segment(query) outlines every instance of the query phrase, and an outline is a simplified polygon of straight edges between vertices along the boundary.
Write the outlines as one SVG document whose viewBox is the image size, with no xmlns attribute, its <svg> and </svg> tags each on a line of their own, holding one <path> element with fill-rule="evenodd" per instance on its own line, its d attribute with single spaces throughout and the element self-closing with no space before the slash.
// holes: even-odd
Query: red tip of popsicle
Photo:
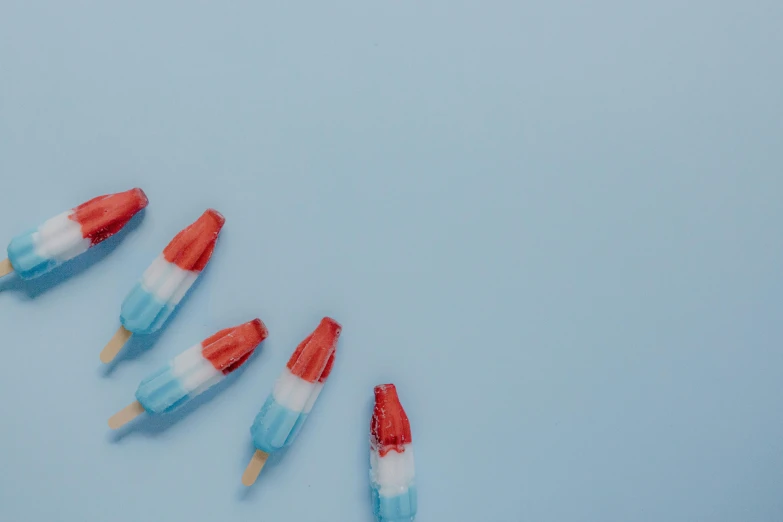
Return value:
<svg viewBox="0 0 783 522">
<path fill-rule="evenodd" d="M 321 375 L 318 379 L 320 383 L 324 383 L 329 376 L 331 372 L 334 362 L 335 352 L 333 351 L 329 358 L 323 371 Z"/>
<path fill-rule="evenodd" d="M 211 257 L 218 236 L 225 222 L 225 218 L 220 213 L 213 209 L 208 209 L 193 223 L 177 234 L 163 251 L 164 258 L 169 262 L 175 264 L 184 270 L 201 271 L 206 265 Z"/>
<path fill-rule="evenodd" d="M 145 193 L 139 188 L 135 188 L 128 191 L 96 197 L 74 208 L 69 218 L 81 225 L 82 236 L 91 240 L 92 245 L 99 243 L 115 234 L 124 227 L 127 222 L 138 212 L 147 206 L 148 199 Z"/>
<path fill-rule="evenodd" d="M 385 384 L 374 387 L 375 403 L 371 424 L 371 443 L 374 449 L 378 450 L 381 456 L 386 455 L 389 451 L 394 450 L 400 453 L 404 452 L 404 445 L 412 442 L 409 420 L 399 400 L 394 384 Z"/>
<path fill-rule="evenodd" d="M 287 366 L 292 373 L 309 382 L 325 381 L 331 370 L 337 343 L 342 326 L 331 318 L 325 317 L 321 321 L 316 330 L 301 342 L 292 355 Z"/>
<path fill-rule="evenodd" d="M 202 355 L 211 362 L 215 369 L 227 374 L 237 369 L 251 356 L 258 344 L 262 342 L 268 335 L 268 330 L 262 321 L 258 318 L 235 327 L 227 328 L 216 333 L 202 342 Z"/>
</svg>

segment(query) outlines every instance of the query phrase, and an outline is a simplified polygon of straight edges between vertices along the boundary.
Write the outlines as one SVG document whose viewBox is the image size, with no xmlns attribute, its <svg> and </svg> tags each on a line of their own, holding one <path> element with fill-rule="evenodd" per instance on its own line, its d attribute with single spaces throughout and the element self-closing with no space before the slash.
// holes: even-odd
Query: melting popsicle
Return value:
<svg viewBox="0 0 783 522">
<path fill-rule="evenodd" d="M 39 226 L 12 239 L 7 248 L 8 258 L 0 262 L 0 277 L 14 271 L 23 279 L 31 279 L 42 275 L 85 252 L 90 248 L 120 231 L 131 218 L 148 204 L 148 200 L 144 192 L 138 187 L 128 191 L 96 197 L 72 209 L 49 219 Z"/>
<path fill-rule="evenodd" d="M 409 522 L 414 520 L 417 510 L 417 493 L 415 485 L 415 473 L 411 433 L 409 420 L 398 398 L 396 387 L 391 383 L 374 387 L 375 402 L 370 431 L 370 477 L 372 493 L 372 504 L 373 512 L 378 522 Z"/>
<path fill-rule="evenodd" d="M 240 325 L 222 330 L 198 344 L 184 351 L 165 366 L 141 381 L 136 393 L 136 400 L 128 406 L 110 418 L 108 424 L 111 429 L 118 429 L 145 411 L 149 414 L 167 413 L 179 407 L 219 382 L 227 375 L 238 368 L 251 356 L 255 349 L 268 335 L 268 330 L 259 318 Z"/>
<path fill-rule="evenodd" d="M 336 321 L 327 317 L 322 320 L 314 332 L 302 341 L 296 349 L 252 425 L 251 434 L 256 451 L 242 477 L 243 484 L 249 486 L 254 483 L 270 454 L 290 444 L 294 441 L 320 393 L 333 365 L 337 341 L 341 332 L 341 327 Z"/>
<path fill-rule="evenodd" d="M 177 234 L 160 255 L 144 273 L 141 279 L 131 291 L 122 304 L 120 318 L 121 326 L 100 354 L 100 360 L 105 363 L 111 362 L 116 356 L 132 334 L 149 334 L 155 332 L 163 325 L 193 284 L 210 259 L 225 219 L 217 210 L 207 209 L 199 219 Z"/>
</svg>

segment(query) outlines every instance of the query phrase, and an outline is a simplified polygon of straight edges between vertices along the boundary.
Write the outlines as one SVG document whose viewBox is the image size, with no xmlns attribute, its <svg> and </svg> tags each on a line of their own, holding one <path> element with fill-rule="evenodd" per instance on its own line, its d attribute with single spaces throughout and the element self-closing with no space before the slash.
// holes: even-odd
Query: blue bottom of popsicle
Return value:
<svg viewBox="0 0 783 522">
<path fill-rule="evenodd" d="M 376 488 L 372 487 L 372 500 L 373 512 L 378 522 L 409 522 L 414 520 L 417 510 L 417 492 L 415 486 L 411 486 L 406 493 L 390 497 L 381 496 Z"/>
<path fill-rule="evenodd" d="M 306 419 L 308 414 L 291 410 L 277 403 L 271 394 L 254 420 L 251 430 L 254 446 L 258 449 L 267 453 L 271 453 L 291 444 L 296 437 Z"/>
<path fill-rule="evenodd" d="M 180 405 L 189 400 L 189 396 L 187 392 L 181 385 L 179 380 L 172 374 L 170 365 L 167 366 L 146 378 L 140 383 L 136 393 L 136 398 L 148 413 L 155 414 L 165 413 L 174 410 Z"/>
<path fill-rule="evenodd" d="M 160 301 L 144 289 L 139 282 L 131 291 L 122 304 L 120 320 L 123 326 L 132 333 L 143 334 L 149 334 L 154 332 L 159 329 L 172 313 L 176 307 Z"/>
<path fill-rule="evenodd" d="M 7 249 L 8 254 L 8 258 L 16 273 L 23 279 L 31 279 L 40 276 L 56 267 L 58 264 L 56 260 L 37 256 L 35 249 L 35 244 L 33 240 L 33 234 L 38 229 L 33 229 L 12 239 Z"/>
</svg>

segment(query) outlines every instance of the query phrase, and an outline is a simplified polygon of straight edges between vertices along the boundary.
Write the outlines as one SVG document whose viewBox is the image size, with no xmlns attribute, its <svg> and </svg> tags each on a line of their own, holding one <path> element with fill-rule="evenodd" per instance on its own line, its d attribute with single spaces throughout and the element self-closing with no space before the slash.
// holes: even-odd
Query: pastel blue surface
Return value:
<svg viewBox="0 0 783 522">
<path fill-rule="evenodd" d="M 172 411 L 187 401 L 189 398 L 188 392 L 184 389 L 179 380 L 173 375 L 171 365 L 167 365 L 145 378 L 141 381 L 137 389 L 135 397 L 148 413 L 155 414 L 166 413 Z"/>
<path fill-rule="evenodd" d="M 779 0 L 540 1 L 340 0 L 325 2 L 81 2 L 5 0 L 0 11 L 0 238 L 6 239 L 89 197 L 142 186 L 150 206 L 120 233 L 49 274 L 25 283 L 14 276 L 0 281 L 0 521 L 137 521 L 373 522 L 368 477 L 369 428 L 374 384 L 395 382 L 412 425 L 419 496 L 418 521 L 767 522 L 783 514 L 783 111 L 783 3 Z M 129 288 L 180 226 L 210 206 L 222 211 L 227 221 L 209 266 L 168 324 L 151 336 L 134 336 L 110 369 L 97 356 L 117 328 L 117 311 Z M 212 332 L 260 316 L 271 334 L 251 363 L 170 415 L 144 416 L 126 432 L 110 433 L 105 420 L 130 402 L 140 379 Z M 270 460 L 253 489 L 241 487 L 240 477 L 254 450 L 248 429 L 293 350 L 326 314 L 344 325 L 333 373 L 295 443 Z"/>
<path fill-rule="evenodd" d="M 13 238 L 10 242 L 7 249 L 8 258 L 18 276 L 24 279 L 31 279 L 40 276 L 56 267 L 59 264 L 53 259 L 43 258 L 36 254 L 35 243 L 33 236 L 37 229 L 33 229 Z"/>
<path fill-rule="evenodd" d="M 120 320 L 122 325 L 128 330 L 136 334 L 150 334 L 162 327 L 177 306 L 160 302 L 157 298 L 144 289 L 141 283 L 137 283 L 122 302 Z"/>
<path fill-rule="evenodd" d="M 250 430 L 254 446 L 258 449 L 270 454 L 281 449 L 285 446 L 292 444 L 309 414 L 294 411 L 276 402 L 271 393 L 254 420 Z"/>
<path fill-rule="evenodd" d="M 371 488 L 373 511 L 378 522 L 409 522 L 414 519 L 417 513 L 417 488 L 414 486 L 408 489 L 405 493 L 391 497 L 382 496 L 376 488 Z"/>
</svg>

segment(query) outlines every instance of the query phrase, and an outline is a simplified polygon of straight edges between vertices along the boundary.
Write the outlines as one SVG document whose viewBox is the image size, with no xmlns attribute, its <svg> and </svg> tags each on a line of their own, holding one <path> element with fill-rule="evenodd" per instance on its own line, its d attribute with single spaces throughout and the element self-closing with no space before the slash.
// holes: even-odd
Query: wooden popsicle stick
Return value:
<svg viewBox="0 0 783 522">
<path fill-rule="evenodd" d="M 111 417 L 108 421 L 109 427 L 113 430 L 119 429 L 145 411 L 142 405 L 138 401 L 134 401 Z"/>
<path fill-rule="evenodd" d="M 122 326 L 121 325 L 110 341 L 109 341 L 100 354 L 100 361 L 106 364 L 110 363 L 116 356 L 132 335 L 133 334 Z"/>
<path fill-rule="evenodd" d="M 257 479 L 269 456 L 269 454 L 260 450 L 256 450 L 247 467 L 242 476 L 242 484 L 248 487 L 253 485 Z"/>
<path fill-rule="evenodd" d="M 9 259 L 5 259 L 1 261 L 0 262 L 0 277 L 2 277 L 9 274 L 14 271 L 13 267 Z"/>
</svg>

